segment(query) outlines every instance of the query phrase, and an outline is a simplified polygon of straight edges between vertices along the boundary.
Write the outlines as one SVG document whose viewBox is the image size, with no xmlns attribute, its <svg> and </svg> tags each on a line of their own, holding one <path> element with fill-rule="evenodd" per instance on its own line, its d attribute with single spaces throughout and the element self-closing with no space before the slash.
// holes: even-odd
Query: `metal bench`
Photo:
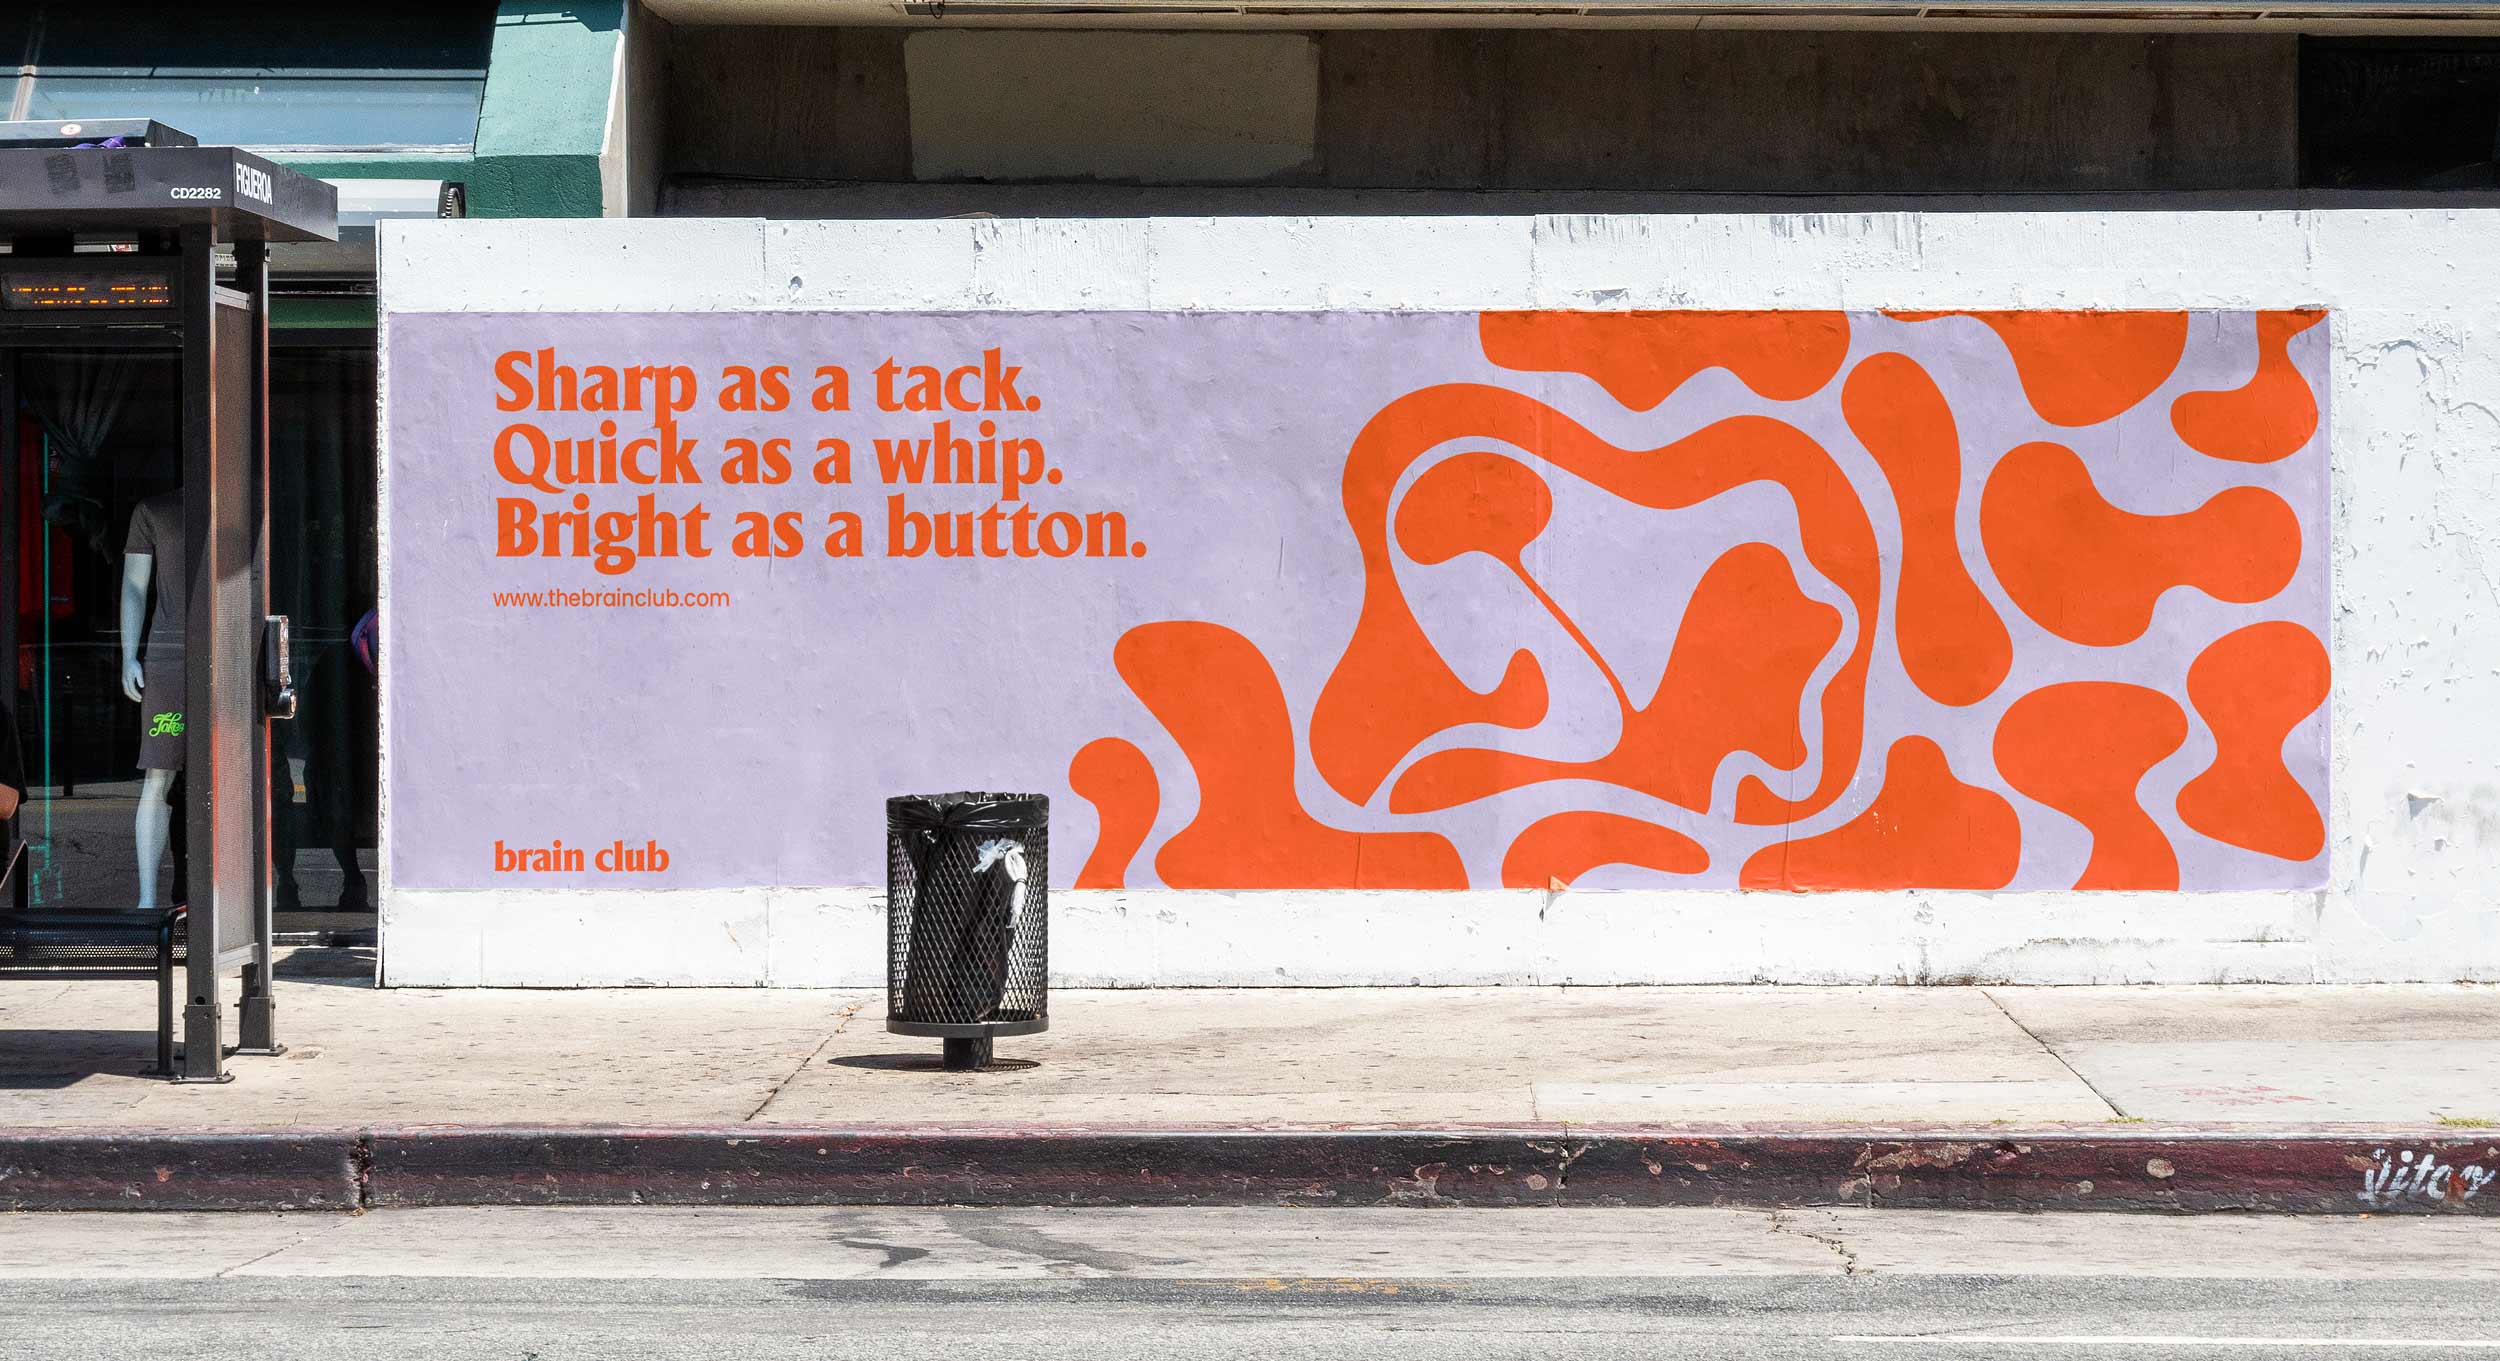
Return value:
<svg viewBox="0 0 2500 1361">
<path fill-rule="evenodd" d="M 11 852 L 0 908 L 0 978 L 84 979 L 153 978 L 157 981 L 157 1058 L 151 1076 L 174 1075 L 175 968 L 184 961 L 186 908 L 177 907 L 159 912 L 69 911 L 26 912 L 11 905 L 19 900 L 16 882 L 23 863 L 23 842 Z"/>
</svg>

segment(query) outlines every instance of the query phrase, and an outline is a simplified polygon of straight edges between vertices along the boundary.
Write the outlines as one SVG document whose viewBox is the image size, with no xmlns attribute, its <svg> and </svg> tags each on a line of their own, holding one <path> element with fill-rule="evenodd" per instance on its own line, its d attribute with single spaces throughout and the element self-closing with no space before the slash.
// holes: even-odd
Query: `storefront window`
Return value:
<svg viewBox="0 0 2500 1361">
<path fill-rule="evenodd" d="M 167 767 L 181 748 L 179 728 L 150 735 L 154 709 L 181 716 L 182 704 L 163 697 L 181 678 L 181 605 L 167 606 L 182 535 L 177 359 L 167 352 L 67 349 L 16 354 L 18 478 L 18 711 L 30 793 L 19 823 L 27 843 L 28 905 L 41 909 L 120 909 L 184 901 L 184 780 Z M 375 606 L 375 364 L 370 332 L 278 332 L 272 340 L 269 577 L 270 608 L 293 619 L 300 710 L 295 721 L 273 724 L 272 835 L 279 931 L 301 938 L 355 939 L 373 927 L 378 747 L 373 629 L 358 630 Z"/>
<path fill-rule="evenodd" d="M 273 725 L 273 844 L 277 910 L 307 914 L 299 921 L 281 917 L 279 930 L 335 935 L 372 926 L 378 798 L 377 632 L 368 617 L 377 605 L 376 482 L 376 367 L 371 331 L 276 333 L 270 373 L 271 435 L 269 586 L 271 609 L 291 618 L 300 708 L 294 721 Z"/>
<path fill-rule="evenodd" d="M 19 58 L 21 119 L 150 118 L 190 133 L 202 142 L 272 149 L 467 149 L 474 146 L 493 24 L 494 5 L 470 2 L 411 7 L 338 7 L 326 14 L 255 4 L 44 5 L 22 20 L 0 19 L 0 50 Z"/>
<path fill-rule="evenodd" d="M 41 120 L 145 116 L 192 134 L 202 142 L 271 149 L 439 147 L 465 149 L 473 144 L 483 79 L 329 78 L 283 78 L 260 75 L 47 73 L 34 80 L 28 117 Z"/>
</svg>

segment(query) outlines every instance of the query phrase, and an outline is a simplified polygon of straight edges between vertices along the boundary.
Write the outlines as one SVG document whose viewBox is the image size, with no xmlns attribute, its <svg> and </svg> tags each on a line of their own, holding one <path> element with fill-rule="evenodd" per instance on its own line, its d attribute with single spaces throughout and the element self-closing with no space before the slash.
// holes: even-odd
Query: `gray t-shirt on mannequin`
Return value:
<svg viewBox="0 0 2500 1361">
<path fill-rule="evenodd" d="M 187 612 L 184 497 L 178 489 L 141 501 L 132 514 L 125 553 L 146 553 L 153 559 L 152 579 L 153 603 L 146 646 L 151 657 L 161 648 L 180 653 Z"/>
</svg>

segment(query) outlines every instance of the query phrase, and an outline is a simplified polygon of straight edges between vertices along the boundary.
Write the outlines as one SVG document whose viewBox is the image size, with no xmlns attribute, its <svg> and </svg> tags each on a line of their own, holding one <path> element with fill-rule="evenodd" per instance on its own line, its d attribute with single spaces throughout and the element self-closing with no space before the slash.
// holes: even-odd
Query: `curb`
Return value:
<svg viewBox="0 0 2500 1361">
<path fill-rule="evenodd" d="M 362 1204 L 363 1141 L 356 1131 L 75 1133 L 0 1130 L 0 1210 L 354 1210 Z"/>
<path fill-rule="evenodd" d="M 560 1127 L 399 1126 L 337 1132 L 82 1134 L 0 1130 L 0 1207 L 15 1209 L 332 1209 L 480 1205 L 1244 1206 L 1799 1206 L 2205 1212 L 2500 1214 L 2500 1134 L 2468 1140 L 2451 1131 L 2068 1131 L 1847 1134 L 1777 1130 L 1397 1128 Z"/>
</svg>

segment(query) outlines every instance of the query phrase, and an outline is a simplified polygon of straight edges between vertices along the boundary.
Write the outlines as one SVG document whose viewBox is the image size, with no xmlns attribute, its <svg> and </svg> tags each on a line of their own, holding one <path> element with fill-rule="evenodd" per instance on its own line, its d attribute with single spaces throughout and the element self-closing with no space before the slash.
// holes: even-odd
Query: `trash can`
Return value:
<svg viewBox="0 0 2500 1361">
<path fill-rule="evenodd" d="M 966 791 L 939 795 L 892 797 L 887 801 L 889 864 L 889 963 L 887 1028 L 891 1033 L 942 1038 L 945 1068 L 969 1071 L 989 1064 L 995 1038 L 1047 1030 L 1047 796 Z"/>
</svg>

